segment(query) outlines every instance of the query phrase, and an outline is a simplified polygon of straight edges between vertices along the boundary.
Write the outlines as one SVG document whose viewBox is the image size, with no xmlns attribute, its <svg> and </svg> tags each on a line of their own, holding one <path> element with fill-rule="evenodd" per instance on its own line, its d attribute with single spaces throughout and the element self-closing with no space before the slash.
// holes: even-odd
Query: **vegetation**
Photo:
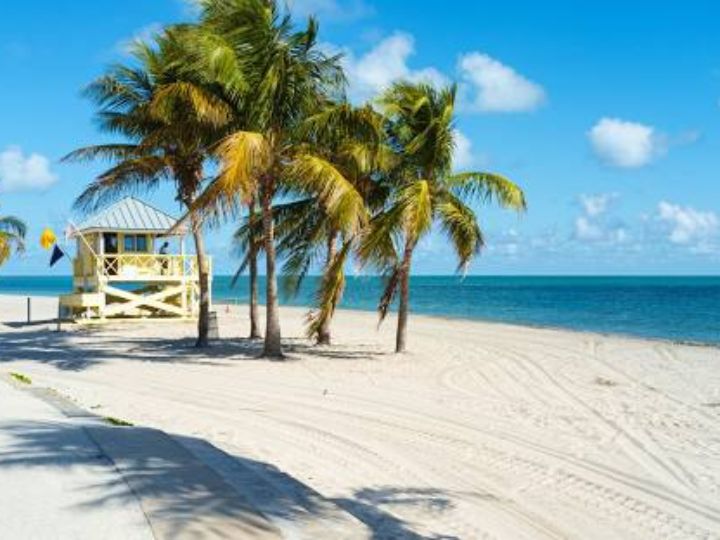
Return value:
<svg viewBox="0 0 720 540">
<path fill-rule="evenodd" d="M 307 135 L 313 129 L 309 121 L 325 105 L 333 94 L 341 91 L 344 80 L 338 57 L 326 55 L 317 48 L 317 22 L 311 17 L 304 28 L 296 31 L 289 16 L 281 13 L 276 3 L 262 0 L 207 0 L 202 3 L 203 9 L 200 25 L 185 34 L 202 77 L 190 76 L 186 82 L 212 90 L 231 110 L 228 125 L 230 129 L 213 150 L 213 154 L 220 162 L 220 171 L 193 206 L 193 215 L 215 218 L 234 216 L 243 205 L 253 200 L 259 200 L 262 229 L 262 246 L 266 263 L 266 316 L 263 356 L 278 358 L 283 357 L 278 306 L 275 224 L 272 201 L 279 194 L 296 191 L 312 194 L 327 212 L 332 214 L 348 228 L 360 227 L 355 217 L 362 212 L 363 202 L 346 178 L 310 144 Z M 216 117 L 222 108 L 200 111 Z M 222 71 L 217 66 L 217 58 L 224 58 Z M 243 81 L 249 91 L 241 92 L 239 81 Z"/>
<path fill-rule="evenodd" d="M 29 385 L 33 383 L 32 382 L 31 378 L 23 374 L 16 372 L 11 372 L 10 375 L 12 378 L 18 382 Z"/>
<path fill-rule="evenodd" d="M 251 338 L 261 337 L 258 318 L 258 259 L 265 256 L 266 308 L 263 355 L 274 359 L 283 357 L 278 303 L 278 259 L 288 292 L 296 291 L 309 270 L 322 267 L 316 305 L 307 322 L 307 333 L 319 344 L 331 343 L 331 321 L 344 291 L 346 266 L 352 259 L 382 272 L 388 281 L 379 303 L 381 321 L 398 296 L 397 352 L 405 351 L 413 254 L 421 240 L 435 225 L 446 234 L 458 257 L 461 272 L 484 244 L 474 205 L 489 201 L 519 212 L 525 208 L 524 192 L 501 174 L 453 171 L 455 86 L 440 89 L 424 83 L 396 82 L 372 104 L 352 105 L 345 97 L 346 83 L 339 56 L 329 55 L 318 46 L 318 22 L 311 17 L 299 28 L 275 0 L 201 0 L 198 22 L 168 27 L 150 44 L 138 44 L 133 66 L 116 66 L 89 87 L 88 94 L 96 101 L 101 129 L 125 137 L 125 143 L 87 147 L 71 153 L 70 159 L 110 158 L 114 166 L 98 177 L 77 200 L 79 208 L 92 208 L 128 191 L 148 191 L 164 179 L 175 183 L 177 200 L 188 210 L 182 221 L 191 225 L 200 268 L 207 271 L 201 227 L 243 217 L 234 239 L 242 260 L 236 277 L 249 270 Z M 198 330 L 198 346 L 207 344 L 207 274 L 200 276 L 203 300 Z M 205 170 L 215 173 L 205 180 Z"/>
<path fill-rule="evenodd" d="M 368 106 L 357 108 L 347 103 L 328 105 L 324 110 L 308 118 L 302 127 L 306 141 L 338 174 L 325 180 L 326 189 L 343 190 L 362 203 L 329 208 L 321 203 L 326 199 L 313 194 L 313 189 L 304 192 L 295 185 L 295 192 L 305 196 L 289 202 L 278 203 L 274 207 L 278 252 L 284 259 L 283 269 L 285 290 L 290 294 L 296 293 L 307 272 L 316 264 L 322 264 L 323 274 L 317 294 L 317 308 L 308 319 L 308 335 L 319 344 L 329 344 L 331 340 L 330 325 L 334 311 L 340 300 L 345 281 L 344 268 L 361 229 L 368 221 L 370 213 L 384 198 L 380 182 L 373 180 L 372 175 L 377 172 L 383 155 L 381 117 Z M 247 250 L 252 238 L 262 238 L 262 230 L 250 219 L 235 233 L 239 248 Z M 333 186 L 334 182 L 347 183 L 347 186 Z M 239 271 L 243 270 L 248 261 L 246 257 Z"/>
<path fill-rule="evenodd" d="M 114 426 L 121 427 L 131 427 L 135 425 L 130 422 L 120 419 L 113 417 L 109 416 L 104 418 L 105 421 Z"/>
<path fill-rule="evenodd" d="M 385 208 L 374 217 L 363 237 L 359 250 L 360 260 L 373 263 L 388 275 L 388 283 L 379 306 L 381 320 L 385 316 L 395 295 L 399 295 L 396 353 L 405 351 L 409 305 L 409 283 L 413 254 L 419 242 L 437 221 L 457 254 L 459 270 L 463 271 L 483 245 L 483 238 L 476 214 L 468 203 L 494 201 L 507 208 L 524 211 L 526 205 L 523 192 L 517 185 L 500 175 L 483 172 L 453 173 L 452 161 L 455 145 L 453 128 L 456 86 L 439 89 L 424 83 L 397 82 L 378 99 L 385 117 L 388 144 L 396 152 L 396 163 L 389 173 L 392 188 Z"/>
<path fill-rule="evenodd" d="M 22 252 L 25 246 L 26 226 L 24 222 L 18 218 L 13 216 L 4 216 L 0 215 L 0 266 L 6 262 L 12 256 L 13 252 Z"/>
<path fill-rule="evenodd" d="M 177 62 L 182 53 L 181 45 L 173 34 L 167 34 L 153 47 L 139 42 L 134 49 L 135 65 L 115 65 L 109 72 L 92 83 L 85 92 L 98 106 L 97 117 L 101 130 L 124 136 L 128 142 L 90 146 L 76 150 L 63 159 L 76 161 L 103 158 L 112 161 L 112 167 L 97 177 L 76 200 L 76 208 L 86 211 L 92 211 L 128 193 L 145 192 L 156 189 L 161 181 L 170 181 L 174 183 L 176 200 L 188 209 L 192 207 L 204 181 L 203 169 L 210 147 L 218 135 L 215 123 L 203 116 L 195 115 L 196 108 L 205 98 L 212 101 L 212 97 L 179 84 Z M 200 308 L 196 346 L 203 347 L 208 346 L 209 304 L 209 270 L 205 251 L 201 219 L 195 214 L 191 214 L 190 228 L 194 241 L 199 272 Z"/>
</svg>

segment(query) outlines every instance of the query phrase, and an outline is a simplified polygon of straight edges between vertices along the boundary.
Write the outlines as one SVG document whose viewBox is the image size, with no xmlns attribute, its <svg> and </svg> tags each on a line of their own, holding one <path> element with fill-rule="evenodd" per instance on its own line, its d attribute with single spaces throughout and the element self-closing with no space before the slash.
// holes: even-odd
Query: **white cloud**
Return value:
<svg viewBox="0 0 720 540">
<path fill-rule="evenodd" d="M 0 153 L 0 192 L 5 192 L 47 188 L 57 180 L 57 176 L 51 172 L 49 159 L 39 154 L 35 153 L 26 156 L 18 146 L 10 146 Z"/>
<path fill-rule="evenodd" d="M 677 134 L 668 142 L 672 146 L 680 146 L 689 145 L 699 141 L 702 136 L 702 134 L 699 130 L 695 129 L 690 129 Z"/>
<path fill-rule="evenodd" d="M 434 67 L 410 68 L 409 60 L 415 53 L 415 40 L 412 35 L 398 31 L 381 40 L 369 51 L 359 57 L 348 49 L 327 44 L 323 47 L 330 53 L 342 53 L 344 67 L 349 80 L 349 93 L 352 99 L 359 101 L 370 99 L 387 88 L 395 81 L 406 80 L 413 82 L 423 81 L 438 86 L 448 85 L 452 81 L 443 73 Z M 542 87 L 519 74 L 511 68 L 484 54 L 474 52 L 461 56 L 458 66 L 461 76 L 465 82 L 461 87 L 460 98 L 461 106 L 470 111 L 493 112 L 514 112 L 534 110 L 545 102 L 546 96 Z"/>
<path fill-rule="evenodd" d="M 580 197 L 580 203 L 585 213 L 590 217 L 595 217 L 605 213 L 608 209 L 611 202 L 618 198 L 618 194 L 614 193 L 608 193 L 604 194 L 591 195 L 581 194 Z"/>
<path fill-rule="evenodd" d="M 664 136 L 657 133 L 654 127 L 638 123 L 626 121 L 615 118 L 602 118 L 589 130 L 588 135 L 594 151 L 600 160 L 608 165 L 623 168 L 636 168 L 649 164 L 656 156 L 666 153 L 666 144 Z"/>
<path fill-rule="evenodd" d="M 604 236 L 604 232 L 600 227 L 600 226 L 594 223 L 586 216 L 581 216 L 575 219 L 575 226 L 574 237 L 579 240 L 590 241 L 594 241 L 601 240 Z"/>
<path fill-rule="evenodd" d="M 576 240 L 588 242 L 603 242 L 609 244 L 620 244 L 626 242 L 629 238 L 628 231 L 622 225 L 609 225 L 603 222 L 593 220 L 585 216 L 581 216 L 575 219 L 575 225 L 573 237 Z"/>
<path fill-rule="evenodd" d="M 466 81 L 469 102 L 468 109 L 482 112 L 518 112 L 535 110 L 546 101 L 546 91 L 538 84 L 529 80 L 510 67 L 505 65 L 486 54 L 478 52 L 471 52 L 460 57 L 459 66 L 462 78 Z"/>
<path fill-rule="evenodd" d="M 489 160 L 487 154 L 473 150 L 472 146 L 472 142 L 464 133 L 456 128 L 453 132 L 455 147 L 453 157 L 453 169 L 458 170 L 468 170 L 477 167 L 487 167 Z"/>
<path fill-rule="evenodd" d="M 695 244 L 702 246 L 720 231 L 720 218 L 713 211 L 699 211 L 691 207 L 684 207 L 662 200 L 657 207 L 657 219 L 668 227 L 668 238 L 671 243 L 684 245 Z"/>
<path fill-rule="evenodd" d="M 626 242 L 629 237 L 626 227 L 616 220 L 607 219 L 606 215 L 614 202 L 619 199 L 619 195 L 615 193 L 589 195 L 582 194 L 579 198 L 583 213 L 575 219 L 572 239 L 584 242 L 601 242 L 607 244 L 618 244 Z"/>
<path fill-rule="evenodd" d="M 372 14 L 374 10 L 370 5 L 361 0 L 342 1 L 336 0 L 288 0 L 288 6 L 295 17 L 303 18 L 312 15 L 321 17 L 325 20 L 330 20 L 343 21 L 360 19 Z"/>
<path fill-rule="evenodd" d="M 447 84 L 448 80 L 439 70 L 429 67 L 417 70 L 411 69 L 408 65 L 408 60 L 415 52 L 415 46 L 414 37 L 405 33 L 397 32 L 382 40 L 372 49 L 365 54 L 358 58 L 350 51 L 346 49 L 339 50 L 335 47 L 325 45 L 331 52 L 344 52 L 343 62 L 349 80 L 351 97 L 360 101 L 371 98 L 389 87 L 396 80 L 424 81 L 439 85 Z"/>
<path fill-rule="evenodd" d="M 520 235 L 516 229 L 510 228 L 501 235 L 497 240 L 496 246 L 499 253 L 509 256 L 513 256 L 517 255 L 520 249 L 520 244 L 521 240 Z"/>
</svg>

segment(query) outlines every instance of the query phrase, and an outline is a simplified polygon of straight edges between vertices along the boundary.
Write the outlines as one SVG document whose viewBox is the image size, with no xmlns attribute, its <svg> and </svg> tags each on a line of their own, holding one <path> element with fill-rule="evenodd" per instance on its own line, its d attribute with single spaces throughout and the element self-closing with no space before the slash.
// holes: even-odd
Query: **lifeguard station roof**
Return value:
<svg viewBox="0 0 720 540">
<path fill-rule="evenodd" d="M 81 232 L 130 232 L 155 234 L 160 236 L 168 234 L 169 229 L 176 225 L 177 219 L 162 211 L 134 197 L 126 197 L 90 217 L 78 226 L 77 230 Z M 183 226 L 172 233 L 178 236 L 184 235 L 186 231 Z"/>
</svg>

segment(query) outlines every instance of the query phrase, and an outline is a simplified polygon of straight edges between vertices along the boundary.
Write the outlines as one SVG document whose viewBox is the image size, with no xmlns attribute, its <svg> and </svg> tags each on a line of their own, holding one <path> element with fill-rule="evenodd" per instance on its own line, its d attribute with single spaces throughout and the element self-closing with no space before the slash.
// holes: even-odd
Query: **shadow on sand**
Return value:
<svg viewBox="0 0 720 540">
<path fill-rule="evenodd" d="M 0 362 L 19 360 L 35 361 L 52 365 L 63 370 L 80 371 L 101 363 L 105 360 L 116 359 L 144 362 L 190 363 L 208 365 L 220 364 L 224 360 L 257 360 L 262 350 L 262 342 L 248 339 L 218 340 L 211 347 L 200 349 L 195 347 L 193 338 L 169 338 L 133 335 L 123 327 L 70 327 L 58 332 L 46 325 L 25 325 L 16 330 L 6 330 L 0 327 Z"/>
<path fill-rule="evenodd" d="M 229 362 L 240 361 L 267 361 L 260 357 L 263 346 L 262 340 L 242 338 L 228 338 L 214 340 L 209 348 L 196 349 L 194 337 L 171 338 L 134 335 L 123 326 L 81 327 L 72 326 L 56 332 L 53 325 L 35 323 L 30 325 L 23 324 L 0 326 L 0 363 L 18 360 L 35 361 L 52 365 L 62 370 L 79 371 L 87 369 L 106 360 L 115 359 L 144 362 L 186 363 L 208 365 L 225 365 Z M 373 348 L 329 346 L 318 347 L 310 344 L 304 339 L 283 339 L 287 360 L 297 360 L 299 355 L 311 355 L 338 360 L 365 360 L 390 354 Z"/>
<path fill-rule="evenodd" d="M 0 429 L 12 439 L 11 447 L 0 455 L 0 479 L 3 470 L 9 468 L 56 467 L 71 468 L 77 465 L 107 465 L 110 459 L 103 449 L 112 448 L 112 461 L 123 477 L 119 480 L 83 487 L 92 496 L 76 510 L 95 505 L 133 503 L 138 497 L 156 532 L 165 537 L 228 532 L 224 525 L 232 521 L 236 533 L 245 538 L 273 538 L 288 531 L 306 531 L 298 537 L 319 538 L 339 538 L 337 519 L 338 506 L 368 527 L 361 537 L 379 540 L 401 539 L 416 540 L 448 540 L 457 537 L 440 535 L 424 536 L 413 531 L 410 525 L 380 507 L 414 506 L 437 512 L 445 511 L 451 504 L 446 494 L 439 490 L 390 487 L 358 490 L 353 497 L 328 501 L 311 488 L 272 465 L 237 455 L 230 455 L 201 439 L 179 436 L 172 437 L 180 450 L 171 450 L 157 441 L 157 430 L 138 427 L 110 427 L 89 419 L 87 425 L 44 422 L 1 424 Z M 188 457 L 193 449 L 200 449 L 203 456 L 215 462 L 210 473 L 188 470 Z M 88 451 L 88 445 L 78 443 L 78 427 L 84 428 L 98 445 L 98 451 Z M 335 527 L 322 532 L 324 519 Z"/>
<path fill-rule="evenodd" d="M 266 530 L 265 515 L 271 523 L 310 524 L 324 521 L 339 508 L 367 526 L 369 532 L 365 537 L 377 540 L 449 540 L 457 537 L 444 535 L 422 535 L 412 530 L 412 525 L 396 516 L 392 509 L 414 508 L 440 513 L 451 507 L 450 495 L 440 490 L 408 487 L 386 486 L 359 489 L 349 497 L 327 500 L 307 485 L 270 464 L 237 455 L 230 455 L 201 439 L 176 435 L 171 437 L 185 448 L 196 448 L 212 461 L 219 475 L 188 478 L 178 473 L 185 463 L 182 453 L 169 453 L 147 442 L 155 430 L 138 427 L 114 427 L 98 423 L 97 417 L 89 417 L 91 426 L 83 426 L 95 441 L 123 438 L 113 459 L 123 476 L 122 486 L 109 484 L 87 486 L 87 492 L 92 494 L 90 505 L 102 505 L 145 494 L 153 500 L 153 511 L 173 526 L 168 532 L 171 537 L 182 532 L 188 524 L 187 516 L 195 514 L 205 524 L 217 518 L 235 518 L 257 532 Z M 207 366 L 224 366 L 237 361 L 261 361 L 262 341 L 238 338 L 217 340 L 210 348 L 199 350 L 194 347 L 194 339 L 139 336 L 119 325 L 96 327 L 66 327 L 58 333 L 51 322 L 0 325 L 0 365 L 18 361 L 34 361 L 70 371 L 83 371 L 111 360 L 196 364 Z M 0 455 L 0 479 L 3 469 L 11 467 L 71 467 L 76 464 L 107 463 L 109 458 L 101 452 L 89 452 L 75 442 L 70 432 L 79 426 L 56 423 L 0 424 L 0 428 L 14 440 L 11 450 Z M 290 359 L 309 354 L 337 360 L 361 360 L 389 354 L 365 347 L 315 347 L 301 339 L 286 339 L 284 343 Z M 217 496 L 219 484 L 232 486 L 235 497 Z M 332 535 L 310 536 L 310 538 L 337 538 Z M 135 495 L 122 487 L 130 485 Z"/>
</svg>

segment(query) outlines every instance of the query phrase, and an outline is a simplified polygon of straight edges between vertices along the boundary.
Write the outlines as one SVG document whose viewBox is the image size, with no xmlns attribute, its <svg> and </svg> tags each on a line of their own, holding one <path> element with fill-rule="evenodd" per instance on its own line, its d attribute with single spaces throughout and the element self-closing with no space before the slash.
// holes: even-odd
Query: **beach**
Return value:
<svg viewBox="0 0 720 540">
<path fill-rule="evenodd" d="M 333 346 L 315 348 L 304 336 L 303 324 L 307 308 L 281 308 L 286 361 L 258 360 L 262 344 L 244 339 L 249 329 L 246 305 L 216 305 L 221 339 L 205 352 L 193 349 L 195 326 L 192 322 L 115 323 L 96 327 L 65 325 L 56 333 L 57 299 L 33 297 L 33 318 L 40 322 L 22 326 L 26 316 L 25 296 L 0 296 L 0 371 L 26 374 L 35 385 L 53 388 L 86 409 L 174 434 L 205 440 L 235 456 L 271 465 L 367 524 L 375 538 L 639 538 L 720 538 L 720 348 L 411 314 L 408 353 L 393 355 L 394 320 L 378 327 L 375 313 L 340 309 L 333 323 Z"/>
</svg>

